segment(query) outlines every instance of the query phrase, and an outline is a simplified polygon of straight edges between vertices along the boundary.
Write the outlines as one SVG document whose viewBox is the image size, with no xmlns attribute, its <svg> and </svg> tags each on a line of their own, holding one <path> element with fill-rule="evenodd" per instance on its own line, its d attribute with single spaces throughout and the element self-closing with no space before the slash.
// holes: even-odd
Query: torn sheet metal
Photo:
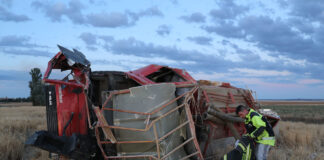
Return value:
<svg viewBox="0 0 324 160">
<path fill-rule="evenodd" d="M 67 49 L 59 45 L 58 46 L 61 52 L 68 60 L 69 65 L 71 66 L 76 63 L 77 63 L 81 64 L 85 66 L 89 66 L 90 64 L 90 63 L 83 54 L 79 51 L 75 49 L 73 49 L 73 51 Z"/>
</svg>

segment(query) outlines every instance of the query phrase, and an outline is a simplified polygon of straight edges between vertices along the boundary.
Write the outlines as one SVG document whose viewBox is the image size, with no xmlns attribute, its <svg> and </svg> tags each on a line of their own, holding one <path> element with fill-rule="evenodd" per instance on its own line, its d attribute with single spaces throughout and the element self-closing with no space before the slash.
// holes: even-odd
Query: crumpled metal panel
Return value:
<svg viewBox="0 0 324 160">
<path fill-rule="evenodd" d="M 91 65 L 90 64 L 90 63 L 83 54 L 79 51 L 75 49 L 72 50 L 74 51 L 71 51 L 59 45 L 58 46 L 59 48 L 62 53 L 63 54 L 64 54 L 66 58 L 70 60 L 73 64 L 70 64 L 71 67 L 74 63 L 73 62 L 81 64 L 85 66 Z"/>
<path fill-rule="evenodd" d="M 113 100 L 113 108 L 115 109 L 149 113 L 162 106 L 175 98 L 175 92 L 176 88 L 174 84 L 167 83 L 169 84 L 163 84 L 147 85 L 138 87 L 130 88 L 130 93 L 124 94 L 114 95 Z M 118 142 L 119 141 L 153 141 L 153 143 L 117 144 L 117 155 L 121 156 L 130 155 L 135 155 L 144 154 L 157 156 L 157 151 L 153 128 L 152 126 L 147 132 L 114 129 L 114 134 Z M 133 114 L 120 112 L 113 112 L 113 122 L 114 126 L 133 128 L 144 129 L 146 125 L 156 118 L 161 116 L 177 106 L 176 101 L 150 116 L 149 121 L 147 121 L 148 115 Z M 175 128 L 180 124 L 180 115 L 178 111 L 175 111 L 155 123 L 158 137 L 161 137 Z M 161 156 L 166 154 L 182 143 L 181 141 L 180 130 L 178 130 L 159 143 Z M 166 159 L 179 159 L 187 155 L 182 147 Z"/>
</svg>

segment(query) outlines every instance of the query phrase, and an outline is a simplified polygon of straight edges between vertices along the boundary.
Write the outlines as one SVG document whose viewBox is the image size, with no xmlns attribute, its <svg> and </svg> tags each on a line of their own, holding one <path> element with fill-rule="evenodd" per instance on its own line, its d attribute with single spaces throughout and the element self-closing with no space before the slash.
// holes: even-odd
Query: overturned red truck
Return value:
<svg viewBox="0 0 324 160">
<path fill-rule="evenodd" d="M 216 83 L 208 81 L 196 81 L 185 70 L 156 65 L 150 65 L 130 72 L 106 71 L 91 71 L 89 62 L 82 53 L 76 50 L 71 51 L 63 47 L 59 46 L 60 51 L 49 61 L 43 80 L 45 84 L 46 102 L 47 131 L 38 131 L 27 140 L 26 144 L 41 148 L 62 157 L 74 159 L 167 159 L 171 160 L 178 159 L 212 159 L 219 156 L 217 150 L 225 146 L 219 145 L 219 139 L 230 137 L 238 138 L 246 132 L 241 118 L 235 116 L 235 107 L 241 104 L 260 111 L 252 95 L 250 90 L 236 88 L 227 83 Z M 53 69 L 71 72 L 60 80 L 49 78 Z M 275 127 L 279 120 L 279 115 L 265 115 L 272 126 Z"/>
</svg>

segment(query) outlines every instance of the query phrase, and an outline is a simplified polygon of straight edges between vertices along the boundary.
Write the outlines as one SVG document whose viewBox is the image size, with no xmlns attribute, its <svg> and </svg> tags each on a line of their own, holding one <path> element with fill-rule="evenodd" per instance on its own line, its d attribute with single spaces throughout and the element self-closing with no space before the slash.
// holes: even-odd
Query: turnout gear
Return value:
<svg viewBox="0 0 324 160">
<path fill-rule="evenodd" d="M 230 152 L 226 154 L 223 156 L 223 160 L 255 160 L 254 150 L 255 146 L 252 139 L 250 137 L 246 136 L 242 136 L 242 138 L 238 140 L 238 142 L 234 149 Z"/>
<path fill-rule="evenodd" d="M 273 146 L 275 145 L 275 137 L 273 130 L 271 126 L 266 119 L 266 118 L 252 109 L 250 109 L 248 114 L 246 116 L 245 122 L 245 126 L 247 130 L 248 134 L 251 138 L 255 139 L 256 142 L 262 144 Z"/>
</svg>

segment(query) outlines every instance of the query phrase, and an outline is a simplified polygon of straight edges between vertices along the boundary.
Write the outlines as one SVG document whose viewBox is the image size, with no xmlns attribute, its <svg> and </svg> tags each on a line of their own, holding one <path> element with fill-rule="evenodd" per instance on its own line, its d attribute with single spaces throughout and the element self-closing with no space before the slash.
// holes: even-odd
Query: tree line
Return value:
<svg viewBox="0 0 324 160">
<path fill-rule="evenodd" d="M 30 97 L 25 98 L 23 97 L 14 98 L 10 98 L 4 97 L 6 98 L 0 98 L 0 102 L 6 103 L 9 102 L 31 102 L 31 101 Z"/>
<path fill-rule="evenodd" d="M 39 68 L 33 68 L 29 73 L 31 76 L 31 81 L 29 81 L 30 95 L 30 101 L 32 102 L 33 106 L 45 105 L 45 99 L 44 84 L 42 82 L 42 76 L 41 72 Z"/>
</svg>

